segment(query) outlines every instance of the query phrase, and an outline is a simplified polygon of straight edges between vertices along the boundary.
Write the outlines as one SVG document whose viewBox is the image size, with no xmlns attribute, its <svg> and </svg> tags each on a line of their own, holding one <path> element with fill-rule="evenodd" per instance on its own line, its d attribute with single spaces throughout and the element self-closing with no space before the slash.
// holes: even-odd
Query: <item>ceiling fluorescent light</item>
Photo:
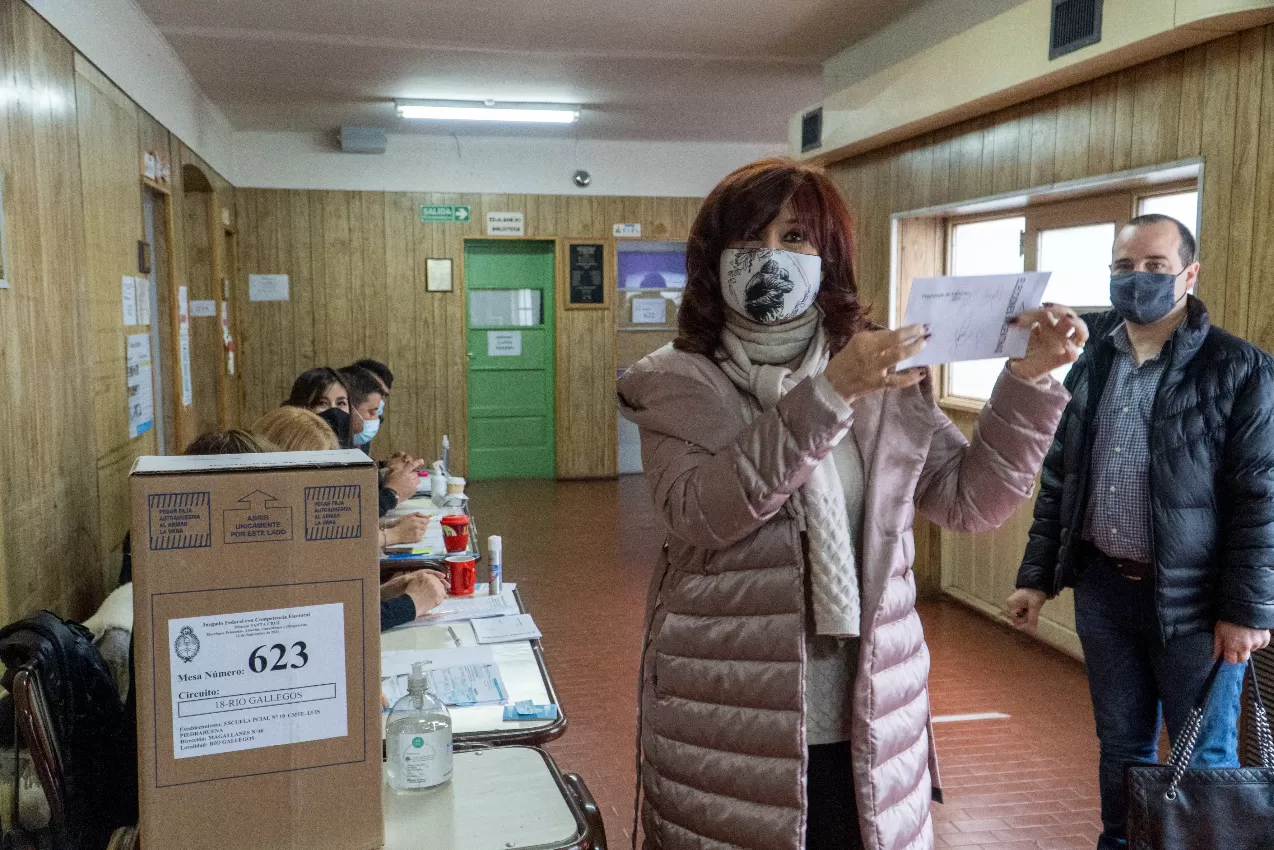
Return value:
<svg viewBox="0 0 1274 850">
<path fill-rule="evenodd" d="M 497 104 L 493 102 L 433 101 L 398 101 L 396 105 L 399 114 L 405 119 L 430 120 L 452 120 L 473 121 L 568 124 L 578 120 L 580 111 L 576 107 L 559 104 L 539 104 L 519 103 Z"/>
</svg>

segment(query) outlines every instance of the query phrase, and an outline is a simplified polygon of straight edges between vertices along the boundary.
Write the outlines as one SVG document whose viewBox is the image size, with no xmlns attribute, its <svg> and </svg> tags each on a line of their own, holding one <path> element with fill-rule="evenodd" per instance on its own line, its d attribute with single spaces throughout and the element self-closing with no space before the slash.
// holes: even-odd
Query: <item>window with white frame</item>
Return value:
<svg viewBox="0 0 1274 850">
<path fill-rule="evenodd" d="M 948 219 L 947 270 L 952 275 L 1007 274 L 1028 271 L 1049 271 L 1053 273 L 1042 300 L 1072 307 L 1081 313 L 1107 310 L 1110 306 L 1109 267 L 1113 243 L 1119 227 L 1135 215 L 1154 213 L 1171 215 L 1197 235 L 1199 191 L 1178 185 L 1165 190 L 1125 190 L 1037 205 L 995 215 Z M 1006 361 L 1001 359 L 950 364 L 944 370 L 944 397 L 978 402 L 987 399 Z M 1067 374 L 1068 367 L 1054 373 L 1060 380 Z"/>
</svg>

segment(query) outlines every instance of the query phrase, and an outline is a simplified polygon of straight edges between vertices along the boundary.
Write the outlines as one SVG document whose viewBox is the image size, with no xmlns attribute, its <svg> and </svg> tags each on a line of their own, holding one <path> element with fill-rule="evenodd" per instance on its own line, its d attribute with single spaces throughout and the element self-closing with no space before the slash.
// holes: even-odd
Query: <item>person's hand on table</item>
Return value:
<svg viewBox="0 0 1274 850">
<path fill-rule="evenodd" d="M 402 451 L 397 451 L 390 455 L 385 464 L 386 468 L 396 468 L 414 465 L 418 466 L 422 463 L 418 459 Z"/>
<path fill-rule="evenodd" d="M 391 521 L 384 526 L 385 542 L 386 546 L 398 545 L 417 542 L 423 539 L 430 519 L 422 514 L 414 513 L 403 516 Z"/>
<path fill-rule="evenodd" d="M 409 596 L 415 605 L 416 616 L 420 617 L 442 603 L 447 597 L 450 586 L 449 582 L 443 574 L 432 570 L 419 570 L 414 572 L 398 575 L 381 585 L 381 600 L 388 599 L 403 595 Z"/>
<path fill-rule="evenodd" d="M 1087 325 L 1074 310 L 1061 305 L 1047 304 L 1039 309 L 1025 312 L 1009 320 L 1009 324 L 1030 328 L 1030 339 L 1025 357 L 1009 360 L 1008 368 L 1016 377 L 1029 382 L 1038 382 L 1055 369 L 1075 362 L 1089 337 Z"/>
<path fill-rule="evenodd" d="M 383 485 L 394 490 L 401 501 L 414 497 L 417 489 L 419 478 L 415 472 L 424 464 L 422 460 L 414 460 L 410 463 L 387 466 L 388 471 Z"/>
</svg>

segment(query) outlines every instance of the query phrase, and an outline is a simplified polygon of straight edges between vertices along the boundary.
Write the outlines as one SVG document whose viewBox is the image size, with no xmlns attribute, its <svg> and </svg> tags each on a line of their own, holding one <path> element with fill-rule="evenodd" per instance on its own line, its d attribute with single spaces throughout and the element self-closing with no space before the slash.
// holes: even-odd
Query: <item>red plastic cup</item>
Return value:
<svg viewBox="0 0 1274 850">
<path fill-rule="evenodd" d="M 444 545 L 447 553 L 462 553 L 468 551 L 469 545 L 469 518 L 464 515 L 449 515 L 441 518 Z"/>
<path fill-rule="evenodd" d="M 450 586 L 450 593 L 454 596 L 466 596 L 474 594 L 476 579 L 476 555 L 455 555 L 444 559 L 448 567 Z"/>
</svg>

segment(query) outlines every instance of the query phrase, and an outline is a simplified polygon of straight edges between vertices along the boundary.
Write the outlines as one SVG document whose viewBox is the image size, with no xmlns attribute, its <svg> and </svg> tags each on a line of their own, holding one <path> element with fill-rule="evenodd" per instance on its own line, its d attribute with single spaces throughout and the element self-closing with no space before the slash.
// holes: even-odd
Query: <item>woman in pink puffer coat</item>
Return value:
<svg viewBox="0 0 1274 850">
<path fill-rule="evenodd" d="M 927 693 L 929 658 L 915 606 L 912 525 L 916 508 L 944 527 L 973 532 L 997 527 L 1028 497 L 1068 395 L 1048 372 L 1075 359 L 1088 333 L 1074 312 L 1057 306 L 1018 317 L 1032 328 L 1028 353 L 1005 368 L 969 442 L 935 405 L 927 371 L 892 368 L 924 347 L 925 329 L 874 330 L 861 315 L 854 278 L 849 214 L 833 185 L 820 170 L 781 158 L 748 165 L 726 178 L 707 199 L 693 227 L 687 254 L 688 277 L 675 342 L 634 365 L 618 383 L 624 415 L 640 426 L 646 479 L 668 531 L 650 591 L 642 669 L 639 803 L 647 850 L 784 850 L 933 848 L 930 796 L 938 793 Z"/>
</svg>

